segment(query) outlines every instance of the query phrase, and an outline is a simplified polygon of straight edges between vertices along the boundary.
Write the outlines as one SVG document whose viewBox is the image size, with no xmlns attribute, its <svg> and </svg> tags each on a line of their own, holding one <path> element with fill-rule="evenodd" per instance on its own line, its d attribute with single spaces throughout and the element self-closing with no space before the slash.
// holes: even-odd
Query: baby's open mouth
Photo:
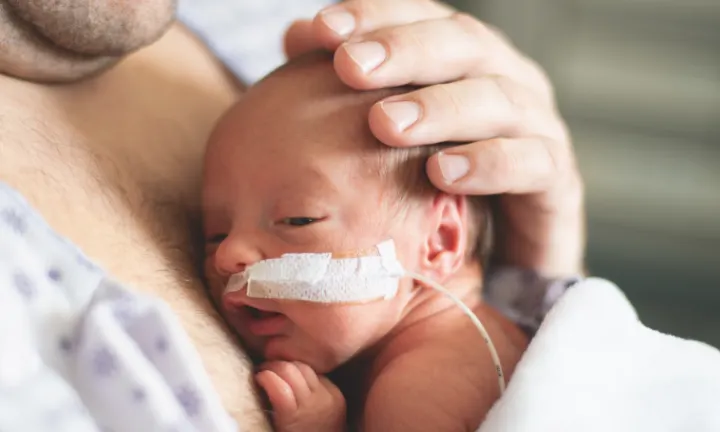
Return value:
<svg viewBox="0 0 720 432">
<path fill-rule="evenodd" d="M 289 325 L 290 321 L 286 315 L 277 311 L 274 305 L 270 304 L 266 306 L 260 300 L 257 303 L 243 295 L 241 291 L 228 293 L 223 296 L 223 307 L 229 321 L 240 330 L 242 329 L 250 332 L 257 336 L 278 336 L 286 333 Z M 256 304 L 251 306 L 250 302 Z"/>
<path fill-rule="evenodd" d="M 244 308 L 249 318 L 247 325 L 249 330 L 254 334 L 258 336 L 275 336 L 283 334 L 289 322 L 288 318 L 284 314 L 277 312 L 263 310 L 247 305 Z"/>
<path fill-rule="evenodd" d="M 269 311 L 262 310 L 251 306 L 244 306 L 248 311 L 250 316 L 255 320 L 269 318 L 274 316 L 278 316 L 282 315 L 281 313 Z"/>
</svg>

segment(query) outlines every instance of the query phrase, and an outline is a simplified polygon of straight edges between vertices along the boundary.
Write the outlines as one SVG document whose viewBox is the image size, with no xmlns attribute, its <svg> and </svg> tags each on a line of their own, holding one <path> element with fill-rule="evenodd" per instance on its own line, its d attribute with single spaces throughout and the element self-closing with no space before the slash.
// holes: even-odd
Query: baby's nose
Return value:
<svg viewBox="0 0 720 432">
<path fill-rule="evenodd" d="M 227 276 L 244 271 L 246 267 L 264 258 L 260 250 L 249 242 L 245 242 L 241 240 L 228 237 L 220 244 L 216 252 L 215 259 L 215 263 L 216 269 L 219 274 Z"/>
</svg>

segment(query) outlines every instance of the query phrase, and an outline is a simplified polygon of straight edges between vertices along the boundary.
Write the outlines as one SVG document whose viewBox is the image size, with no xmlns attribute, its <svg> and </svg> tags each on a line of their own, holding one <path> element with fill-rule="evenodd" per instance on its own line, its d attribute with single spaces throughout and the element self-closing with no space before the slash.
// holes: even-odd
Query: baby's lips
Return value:
<svg viewBox="0 0 720 432">
<path fill-rule="evenodd" d="M 222 299 L 222 305 L 225 310 L 230 311 L 247 305 L 245 299 L 245 294 L 244 290 L 237 290 L 235 291 L 227 291 L 223 294 Z"/>
</svg>

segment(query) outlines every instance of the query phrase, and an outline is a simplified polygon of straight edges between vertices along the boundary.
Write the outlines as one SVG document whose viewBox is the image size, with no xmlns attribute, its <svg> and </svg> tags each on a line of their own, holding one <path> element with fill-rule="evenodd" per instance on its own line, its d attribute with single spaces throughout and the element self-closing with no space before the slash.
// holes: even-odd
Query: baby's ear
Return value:
<svg viewBox="0 0 720 432">
<path fill-rule="evenodd" d="M 464 263 L 466 256 L 468 236 L 468 229 L 467 224 L 469 211 L 465 197 L 457 195 L 451 195 L 440 192 L 435 196 L 429 210 L 430 230 L 425 242 L 421 265 L 423 273 L 438 282 L 443 283 L 459 270 Z"/>
</svg>

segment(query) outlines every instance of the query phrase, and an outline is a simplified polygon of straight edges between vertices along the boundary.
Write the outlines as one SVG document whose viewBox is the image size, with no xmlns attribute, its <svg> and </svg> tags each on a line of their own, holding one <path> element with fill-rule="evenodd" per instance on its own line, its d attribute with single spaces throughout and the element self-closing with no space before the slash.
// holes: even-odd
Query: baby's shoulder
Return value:
<svg viewBox="0 0 720 432">
<path fill-rule="evenodd" d="M 452 343 L 425 343 L 413 349 L 403 350 L 387 360 L 374 377 L 365 403 L 364 416 L 365 431 L 402 430 L 474 430 L 481 422 L 483 417 L 498 396 L 497 383 L 491 361 L 478 361 L 475 356 L 463 355 L 462 350 L 452 350 L 458 346 Z"/>
<path fill-rule="evenodd" d="M 466 316 L 462 315 L 456 317 L 452 316 L 416 327 L 395 338 L 386 348 L 374 373 L 365 407 L 365 420 L 379 426 L 368 430 L 475 430 L 499 395 L 496 372 L 489 350 L 482 337 Z M 503 324 L 494 314 L 482 308 L 475 312 L 486 327 L 499 353 L 503 367 L 508 375 L 512 372 L 524 348 L 517 345 Z"/>
</svg>

